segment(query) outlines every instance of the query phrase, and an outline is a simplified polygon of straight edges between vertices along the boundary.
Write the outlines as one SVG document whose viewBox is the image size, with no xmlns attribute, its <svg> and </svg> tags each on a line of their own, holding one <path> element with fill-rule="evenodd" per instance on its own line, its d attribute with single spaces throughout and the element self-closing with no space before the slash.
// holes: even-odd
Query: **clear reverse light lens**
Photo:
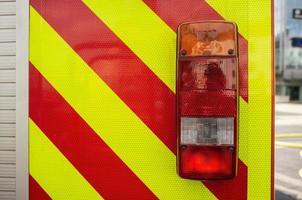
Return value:
<svg viewBox="0 0 302 200">
<path fill-rule="evenodd" d="M 184 145 L 194 144 L 195 145 L 234 145 L 234 137 L 233 139 L 234 131 L 234 117 L 208 118 L 203 118 L 181 117 L 181 144 Z"/>
</svg>

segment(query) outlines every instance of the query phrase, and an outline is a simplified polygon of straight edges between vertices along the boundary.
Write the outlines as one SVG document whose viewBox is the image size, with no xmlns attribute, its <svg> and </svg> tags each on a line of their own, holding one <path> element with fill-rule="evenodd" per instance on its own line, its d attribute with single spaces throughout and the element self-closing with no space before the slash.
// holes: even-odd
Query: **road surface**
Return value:
<svg viewBox="0 0 302 200">
<path fill-rule="evenodd" d="M 302 148 L 290 148 L 286 146 L 280 146 L 276 145 L 275 150 L 275 177 L 276 199 L 279 200 L 291 200 L 302 199 Z M 276 114 L 275 118 L 276 128 L 276 135 L 278 138 L 278 134 L 287 135 L 291 134 L 298 133 L 302 134 L 302 104 L 288 103 L 278 103 L 275 108 Z M 302 137 L 296 137 L 298 138 L 280 139 L 276 139 L 276 141 L 289 142 L 292 144 L 302 145 Z"/>
</svg>

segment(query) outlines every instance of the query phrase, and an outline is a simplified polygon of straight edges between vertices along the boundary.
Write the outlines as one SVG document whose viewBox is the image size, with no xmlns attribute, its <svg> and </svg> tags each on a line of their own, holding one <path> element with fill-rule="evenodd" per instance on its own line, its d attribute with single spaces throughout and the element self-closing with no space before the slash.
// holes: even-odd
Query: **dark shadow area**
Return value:
<svg viewBox="0 0 302 200">
<path fill-rule="evenodd" d="M 275 198 L 276 196 L 275 200 L 296 200 L 296 198 L 290 195 L 283 193 L 280 191 L 276 190 L 275 193 Z"/>
</svg>

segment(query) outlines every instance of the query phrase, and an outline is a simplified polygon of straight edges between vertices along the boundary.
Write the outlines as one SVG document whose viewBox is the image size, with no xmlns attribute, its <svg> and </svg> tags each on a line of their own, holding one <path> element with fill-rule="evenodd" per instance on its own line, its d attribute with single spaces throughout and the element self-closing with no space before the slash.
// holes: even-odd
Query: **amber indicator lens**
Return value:
<svg viewBox="0 0 302 200">
<path fill-rule="evenodd" d="M 234 24 L 230 23 L 215 23 L 197 23 L 185 24 L 181 26 L 179 31 L 180 37 L 179 56 L 192 56 L 227 55 L 233 55 L 237 54 L 237 52 L 235 40 L 236 40 L 235 33 L 235 28 Z"/>
</svg>

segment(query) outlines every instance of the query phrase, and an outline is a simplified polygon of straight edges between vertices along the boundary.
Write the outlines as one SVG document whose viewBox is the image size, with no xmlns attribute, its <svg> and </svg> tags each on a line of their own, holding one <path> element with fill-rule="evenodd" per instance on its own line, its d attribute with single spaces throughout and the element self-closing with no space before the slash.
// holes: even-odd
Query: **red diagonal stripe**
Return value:
<svg viewBox="0 0 302 200">
<path fill-rule="evenodd" d="M 32 200 L 51 200 L 50 196 L 46 193 L 36 181 L 30 174 L 29 176 L 29 199 Z"/>
<path fill-rule="evenodd" d="M 174 30 L 176 31 L 178 25 L 185 21 L 202 20 L 222 20 L 223 18 L 212 8 L 203 0 L 178 1 L 168 0 L 144 0 L 145 3 L 158 15 Z M 235 179 L 227 181 L 207 181 L 203 182 L 215 195 L 218 199 L 227 200 L 242 200 L 247 198 L 247 167 L 240 159 L 238 162 L 238 175 Z M 240 62 L 239 74 L 240 78 L 240 94 L 247 102 L 248 98 L 248 76 L 247 59 L 248 55 L 247 48 L 248 50 L 247 42 L 241 35 L 239 38 Z"/>
<path fill-rule="evenodd" d="M 49 1 L 31 0 L 31 4 L 64 39 L 82 58 L 110 87 L 136 114 L 167 146 L 171 151 L 176 152 L 175 118 L 174 120 L 175 112 L 174 95 L 172 91 L 117 37 L 111 31 L 106 25 L 102 22 L 80 1 L 76 0 L 71 3 L 69 0 L 53 0 Z"/>
<path fill-rule="evenodd" d="M 202 20 L 223 20 L 223 17 L 218 13 L 210 6 L 203 0 L 178 1 L 172 0 L 144 0 L 144 2 L 174 30 L 176 31 L 178 25 L 182 23 L 187 21 Z M 240 95 L 247 103 L 248 99 L 248 45 L 247 40 L 240 35 L 239 38 L 239 47 L 240 53 L 239 51 L 240 62 L 239 75 Z"/>
<path fill-rule="evenodd" d="M 73 165 L 100 194 L 106 199 L 158 199 L 144 184 L 114 153 L 88 125 L 63 98 L 55 90 L 39 72 L 35 68 L 31 63 L 30 68 L 30 117 Z"/>
</svg>

